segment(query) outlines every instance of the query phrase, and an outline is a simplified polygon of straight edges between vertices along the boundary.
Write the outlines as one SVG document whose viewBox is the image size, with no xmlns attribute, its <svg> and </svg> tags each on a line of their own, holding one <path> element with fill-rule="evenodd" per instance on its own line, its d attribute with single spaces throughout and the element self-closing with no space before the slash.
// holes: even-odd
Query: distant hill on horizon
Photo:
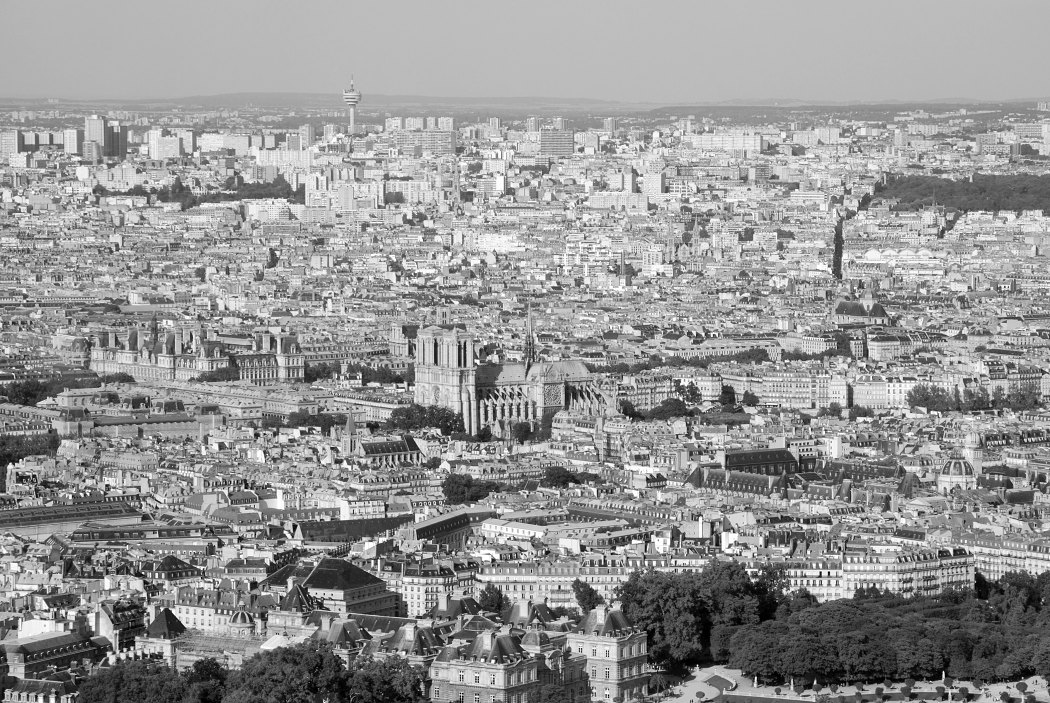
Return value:
<svg viewBox="0 0 1050 703">
<path fill-rule="evenodd" d="M 680 113 L 702 109 L 769 108 L 785 110 L 811 108 L 895 109 L 924 107 L 1013 106 L 1036 102 L 1043 98 L 1021 98 L 1006 100 L 985 100 L 962 98 L 940 98 L 924 100 L 875 100 L 853 101 L 811 100 L 789 98 L 746 98 L 718 101 L 674 102 L 637 102 L 591 98 L 573 98 L 538 96 L 473 97 L 365 94 L 359 113 L 366 114 L 396 109 L 416 109 L 466 111 L 472 110 L 554 112 L 619 112 Z M 0 104 L 6 107 L 25 106 L 124 106 L 158 110 L 176 107 L 209 109 L 254 107 L 288 109 L 339 109 L 343 107 L 340 92 L 327 93 L 245 92 L 186 96 L 168 99 L 152 98 L 137 99 L 115 98 L 81 99 L 51 98 L 0 98 Z"/>
</svg>

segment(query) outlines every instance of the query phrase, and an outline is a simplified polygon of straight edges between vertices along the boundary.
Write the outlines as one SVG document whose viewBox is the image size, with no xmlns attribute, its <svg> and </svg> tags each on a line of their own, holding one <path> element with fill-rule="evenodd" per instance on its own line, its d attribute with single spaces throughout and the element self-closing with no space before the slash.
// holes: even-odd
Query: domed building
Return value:
<svg viewBox="0 0 1050 703">
<path fill-rule="evenodd" d="M 978 473 L 967 459 L 957 454 L 953 454 L 944 464 L 937 473 L 936 482 L 938 492 L 944 495 L 949 495 L 957 490 L 974 490 L 977 486 Z"/>
<path fill-rule="evenodd" d="M 243 637 L 249 637 L 255 634 L 255 621 L 251 614 L 244 609 L 240 609 L 232 615 L 229 622 L 229 628 L 232 635 Z"/>
</svg>

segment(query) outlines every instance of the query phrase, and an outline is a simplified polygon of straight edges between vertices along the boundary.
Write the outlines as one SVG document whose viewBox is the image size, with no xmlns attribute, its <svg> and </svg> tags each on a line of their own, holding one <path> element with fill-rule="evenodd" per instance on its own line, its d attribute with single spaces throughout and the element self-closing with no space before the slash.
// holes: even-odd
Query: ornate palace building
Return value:
<svg viewBox="0 0 1050 703">
<path fill-rule="evenodd" d="M 248 380 L 259 385 L 303 380 L 304 358 L 295 335 L 280 329 L 262 328 L 249 335 L 225 335 L 198 325 L 181 327 L 173 331 L 160 331 L 154 323 L 150 329 L 132 328 L 100 330 L 91 338 L 90 369 L 101 375 L 127 372 L 138 381 L 161 380 L 188 381 L 201 374 L 235 367 L 241 380 Z"/>
</svg>

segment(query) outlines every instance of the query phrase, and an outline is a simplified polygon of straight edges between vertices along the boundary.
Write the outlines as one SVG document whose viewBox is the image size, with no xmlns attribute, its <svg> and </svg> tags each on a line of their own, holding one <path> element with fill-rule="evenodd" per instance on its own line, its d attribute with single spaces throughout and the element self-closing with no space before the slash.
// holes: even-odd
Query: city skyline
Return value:
<svg viewBox="0 0 1050 703">
<path fill-rule="evenodd" d="M 134 8 L 119 0 L 103 0 L 90 6 L 53 2 L 8 4 L 3 10 L 11 26 L 29 27 L 51 8 L 65 19 L 51 28 L 43 46 L 32 32 L 8 33 L 8 56 L 31 57 L 36 70 L 7 71 L 0 79 L 0 97 L 12 99 L 166 99 L 245 92 L 326 93 L 342 89 L 350 72 L 365 80 L 369 94 L 475 98 L 540 97 L 676 104 L 794 101 L 813 104 L 910 101 L 1010 101 L 1040 97 L 1050 90 L 1015 67 L 1038 64 L 1040 57 L 1039 27 L 1050 12 L 1043 2 L 1015 0 L 995 6 L 1002 16 L 1016 18 L 1009 35 L 992 33 L 977 19 L 990 6 L 984 2 L 884 2 L 877 12 L 820 0 L 793 5 L 789 16 L 775 3 L 717 4 L 666 2 L 638 9 L 625 2 L 533 3 L 528 11 L 468 1 L 449 6 L 410 2 L 393 7 L 314 2 L 303 7 L 304 32 L 290 32 L 287 22 L 253 20 L 280 17 L 288 9 L 274 2 L 183 3 L 181 17 L 202 17 L 187 34 L 185 22 L 167 21 L 156 7 Z M 145 27 L 154 46 L 186 44 L 157 60 L 125 61 Z M 250 24 L 247 43 L 231 43 L 231 29 Z M 98 36 L 106 41 L 85 42 L 84 36 Z M 332 27 L 351 27 L 343 35 Z M 92 70 L 68 70 L 86 64 Z M 106 68 L 119 65 L 119 75 Z"/>
<path fill-rule="evenodd" d="M 1050 703 L 1050 180 L 1050 87 L 1037 79 L 1048 0 L 885 0 L 879 3 L 538 0 L 523 3 L 189 0 L 179 3 L 0 2 L 5 68 L 0 74 L 0 483 L 0 695 L 5 703 L 971 703 Z"/>
</svg>

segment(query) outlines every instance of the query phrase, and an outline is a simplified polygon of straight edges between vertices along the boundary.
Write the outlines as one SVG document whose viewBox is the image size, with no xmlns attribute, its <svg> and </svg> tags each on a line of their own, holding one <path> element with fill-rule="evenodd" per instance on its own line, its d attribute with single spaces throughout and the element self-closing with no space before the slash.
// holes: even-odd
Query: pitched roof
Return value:
<svg viewBox="0 0 1050 703">
<path fill-rule="evenodd" d="M 177 617 L 167 608 L 163 608 L 158 613 L 156 618 L 151 622 L 146 631 L 148 637 L 155 639 L 173 639 L 186 632 L 186 628 Z"/>
<path fill-rule="evenodd" d="M 317 564 L 306 579 L 303 585 L 308 588 L 324 590 L 348 590 L 357 589 L 384 583 L 381 579 L 346 561 L 335 558 L 323 558 Z"/>
<path fill-rule="evenodd" d="M 576 629 L 588 634 L 596 632 L 600 635 L 607 636 L 615 636 L 617 632 L 634 631 L 634 627 L 619 608 L 611 609 L 601 605 L 587 612 Z"/>
</svg>

